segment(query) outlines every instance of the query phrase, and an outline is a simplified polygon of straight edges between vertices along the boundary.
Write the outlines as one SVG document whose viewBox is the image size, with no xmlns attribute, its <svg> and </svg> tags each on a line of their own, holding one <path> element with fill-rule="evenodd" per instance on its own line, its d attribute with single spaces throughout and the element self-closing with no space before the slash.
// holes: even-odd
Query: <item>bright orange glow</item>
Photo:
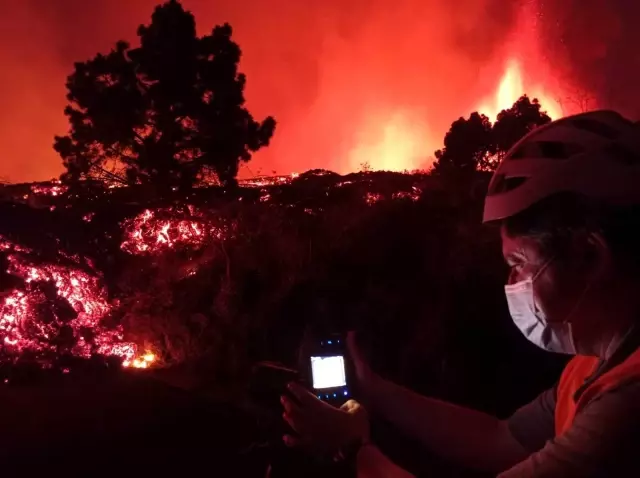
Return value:
<svg viewBox="0 0 640 478">
<path fill-rule="evenodd" d="M 482 99 L 471 102 L 467 108 L 454 113 L 454 105 L 456 101 L 452 99 L 447 115 L 451 122 L 460 116 L 466 116 L 476 110 L 495 121 L 499 112 L 510 107 L 524 94 L 539 100 L 543 110 L 554 120 L 571 111 L 563 111 L 560 101 L 572 85 L 562 84 L 554 76 L 557 72 L 551 70 L 547 56 L 541 53 L 540 38 L 536 21 L 531 21 L 537 17 L 537 3 L 533 1 L 522 7 L 510 35 L 505 38 L 504 46 L 491 61 L 483 67 L 479 77 L 490 87 Z M 366 165 L 374 170 L 402 171 L 424 168 L 432 161 L 433 152 L 441 147 L 444 136 L 450 125 L 439 118 L 429 121 L 433 117 L 422 109 L 430 104 L 397 109 L 388 104 L 375 101 L 367 106 L 358 127 L 358 133 L 353 136 L 354 145 L 347 152 L 347 160 L 337 171 L 344 172 L 357 170 Z M 442 95 L 449 98 L 455 81 L 452 77 L 452 85 L 442 85 Z M 494 82 L 487 82 L 488 77 L 497 78 Z M 465 97 L 465 91 L 461 89 L 459 94 Z M 439 102 L 434 98 L 434 105 Z"/>
<path fill-rule="evenodd" d="M 562 112 L 561 107 L 557 101 L 539 85 L 533 85 L 525 86 L 522 74 L 522 70 L 519 62 L 512 57 L 507 63 L 504 74 L 493 97 L 488 99 L 477 108 L 480 113 L 484 114 L 494 121 L 499 113 L 504 109 L 510 108 L 525 91 L 531 99 L 537 98 L 540 102 L 542 106 L 542 110 L 546 112 L 552 119 L 556 119 L 562 116 Z"/>
<path fill-rule="evenodd" d="M 406 170 L 428 167 L 434 151 L 442 146 L 443 138 L 453 121 L 481 107 L 491 117 L 524 93 L 539 98 L 544 108 L 555 118 L 563 112 L 553 100 L 569 96 L 575 85 L 567 85 L 568 61 L 559 62 L 553 51 L 541 51 L 538 1 L 502 2 L 498 12 L 490 0 L 398 0 L 391 2 L 328 0 L 323 2 L 277 1 L 277 7 L 261 0 L 239 0 L 232 2 L 208 2 L 201 0 L 182 0 L 183 5 L 195 14 L 200 35 L 208 33 L 214 24 L 229 21 L 243 53 L 240 68 L 247 76 L 246 105 L 258 120 L 272 114 L 279 123 L 271 145 L 258 153 L 241 174 L 245 178 L 257 175 L 267 176 L 321 168 L 343 173 L 359 170 L 364 163 L 373 169 Z M 140 23 L 147 23 L 158 0 L 93 2 L 66 0 L 61 8 L 35 7 L 33 2 L 9 2 L 0 23 L 0 38 L 5 45 L 18 44 L 21 48 L 0 48 L 0 62 L 10 74 L 0 80 L 0 159 L 0 177 L 14 182 L 47 180 L 63 171 L 61 161 L 52 148 L 53 134 L 65 133 L 65 78 L 73 69 L 73 63 L 108 51 L 119 38 L 136 44 L 135 30 Z M 557 20 L 546 18 L 547 26 Z"/>
<path fill-rule="evenodd" d="M 367 165 L 371 170 L 408 171 L 415 169 L 426 160 L 430 153 L 427 153 L 431 140 L 428 136 L 428 126 L 419 119 L 412 120 L 411 115 L 404 112 L 399 112 L 389 116 L 387 120 L 384 116 L 374 117 L 364 125 L 362 132 L 355 145 L 348 155 L 349 170 L 356 171 Z"/>
<path fill-rule="evenodd" d="M 130 367 L 140 369 L 146 369 L 152 366 L 156 360 L 156 356 L 150 352 L 146 352 L 143 356 L 137 357 L 134 359 L 123 362 L 123 367 Z"/>
<path fill-rule="evenodd" d="M 541 46 L 538 18 L 537 2 L 533 1 L 524 5 L 520 11 L 519 18 L 515 25 L 512 36 L 505 39 L 504 52 L 502 63 L 497 63 L 492 66 L 502 72 L 500 80 L 495 91 L 480 101 L 475 107 L 479 112 L 485 114 L 494 122 L 499 112 L 512 106 L 519 97 L 526 93 L 531 99 L 538 98 L 542 108 L 553 119 L 557 119 L 565 115 L 575 112 L 570 109 L 564 108 L 561 100 L 567 97 L 567 92 L 573 90 L 574 85 L 568 84 L 566 80 L 561 82 L 557 72 L 552 69 L 548 62 L 548 58 Z"/>
</svg>

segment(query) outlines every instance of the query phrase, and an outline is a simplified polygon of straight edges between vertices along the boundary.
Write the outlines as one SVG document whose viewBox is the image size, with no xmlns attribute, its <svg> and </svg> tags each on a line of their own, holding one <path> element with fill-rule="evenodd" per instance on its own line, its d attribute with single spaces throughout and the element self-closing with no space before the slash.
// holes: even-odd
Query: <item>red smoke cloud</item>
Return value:
<svg viewBox="0 0 640 478">
<path fill-rule="evenodd" d="M 453 120 L 485 105 L 490 115 L 525 92 L 542 96 L 543 105 L 557 116 L 561 107 L 553 103 L 567 92 L 566 69 L 552 68 L 553 56 L 548 50 L 541 54 L 540 9 L 537 1 L 520 3 L 509 0 L 336 0 L 306 3 L 294 0 L 212 2 L 208 0 L 183 0 L 184 6 L 195 14 L 200 33 L 207 33 L 214 25 L 227 21 L 234 27 L 234 37 L 244 51 L 240 69 L 248 75 L 247 96 L 249 108 L 258 119 L 274 114 L 279 124 L 271 146 L 257 154 L 242 174 L 300 171 L 318 167 L 343 172 L 356 169 L 366 162 L 374 168 L 402 170 L 427 166 Z M 140 23 L 148 23 L 157 0 L 56 0 L 1 0 L 5 5 L 0 20 L 0 63 L 5 74 L 0 77 L 0 177 L 16 182 L 48 179 L 61 173 L 61 162 L 52 148 L 53 135 L 66 132 L 64 79 L 73 70 L 73 62 L 84 60 L 112 47 L 118 38 L 135 42 L 135 30 Z"/>
</svg>

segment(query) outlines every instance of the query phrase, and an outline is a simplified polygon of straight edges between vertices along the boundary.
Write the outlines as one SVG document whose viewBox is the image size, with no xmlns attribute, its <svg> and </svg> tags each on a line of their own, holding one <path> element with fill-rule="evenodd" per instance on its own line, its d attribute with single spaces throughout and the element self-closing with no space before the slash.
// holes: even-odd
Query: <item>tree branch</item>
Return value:
<svg viewBox="0 0 640 478">
<path fill-rule="evenodd" d="M 99 165 L 103 158 L 97 158 L 95 161 L 91 162 L 90 168 L 94 168 L 102 172 L 112 179 L 122 184 L 127 184 L 127 181 L 125 179 L 118 175 L 109 171 L 103 167 Z M 113 150 L 113 146 L 108 148 L 114 153 L 117 154 L 117 152 Z"/>
<path fill-rule="evenodd" d="M 122 184 L 127 184 L 127 181 L 123 178 L 114 173 L 111 172 L 96 163 L 95 163 L 91 166 L 105 174 L 112 179 Z"/>
</svg>

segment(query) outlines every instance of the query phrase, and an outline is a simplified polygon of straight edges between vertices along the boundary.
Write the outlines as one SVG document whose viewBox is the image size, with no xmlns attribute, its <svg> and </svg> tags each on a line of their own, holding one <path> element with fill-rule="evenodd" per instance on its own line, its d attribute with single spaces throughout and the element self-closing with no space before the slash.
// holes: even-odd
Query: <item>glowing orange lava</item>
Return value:
<svg viewBox="0 0 640 478">
<path fill-rule="evenodd" d="M 0 247 L 7 255 L 9 263 L 8 272 L 24 280 L 24 287 L 14 288 L 0 303 L 0 350 L 6 355 L 11 356 L 27 351 L 37 353 L 56 353 L 63 329 L 67 328 L 74 339 L 72 348 L 68 352 L 80 357 L 88 357 L 95 353 L 105 355 L 116 355 L 127 361 L 136 355 L 136 345 L 124 341 L 121 327 L 108 329 L 102 325 L 102 320 L 111 310 L 106 291 L 100 284 L 98 277 L 71 267 L 52 264 L 37 265 L 29 260 L 29 251 L 4 240 L 0 240 Z"/>
<path fill-rule="evenodd" d="M 34 184 L 31 188 L 31 192 L 36 195 L 40 195 L 59 196 L 65 193 L 67 189 L 67 187 L 61 184 L 60 180 L 54 180 L 49 183 L 44 185 Z"/>
<path fill-rule="evenodd" d="M 214 224 L 199 211 L 189 204 L 186 209 L 186 213 L 171 209 L 152 211 L 147 209 L 134 218 L 126 221 L 123 225 L 125 232 L 125 238 L 122 244 L 122 249 L 132 254 L 141 254 L 158 253 L 179 245 L 201 246 L 209 240 L 215 239 L 219 240 L 225 238 L 228 232 L 226 226 Z"/>
<path fill-rule="evenodd" d="M 127 360 L 123 362 L 123 367 L 131 367 L 139 369 L 145 369 L 151 367 L 156 360 L 156 355 L 150 352 L 148 352 L 143 355 L 132 360 Z"/>
<path fill-rule="evenodd" d="M 68 265 L 38 264 L 30 260 L 32 251 L 0 238 L 0 250 L 7 254 L 9 264 L 8 272 L 24 281 L 24 286 L 17 287 L 4 296 L 0 302 L 0 352 L 6 357 L 16 357 L 28 351 L 42 357 L 46 362 L 61 352 L 60 341 L 64 336 L 70 345 L 63 351 L 86 359 L 93 354 L 121 357 L 123 361 L 123 366 L 141 369 L 149 368 L 157 362 L 157 356 L 149 351 L 139 355 L 135 343 L 125 342 L 122 327 L 106 328 L 102 321 L 111 312 L 113 304 L 109 302 L 106 291 L 100 283 L 99 277 Z M 214 239 L 223 239 L 229 232 L 227 227 L 222 226 L 191 206 L 178 209 L 147 210 L 123 224 L 125 239 L 121 247 L 131 254 L 156 254 L 181 245 L 198 247 Z M 59 195 L 58 185 L 39 185 L 32 188 L 32 193 L 38 195 Z"/>
</svg>

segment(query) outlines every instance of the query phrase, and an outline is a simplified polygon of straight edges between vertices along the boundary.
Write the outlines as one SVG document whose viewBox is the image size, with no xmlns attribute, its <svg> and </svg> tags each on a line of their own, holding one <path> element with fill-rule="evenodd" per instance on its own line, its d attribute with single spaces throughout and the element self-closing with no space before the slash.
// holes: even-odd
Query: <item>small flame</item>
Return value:
<svg viewBox="0 0 640 478">
<path fill-rule="evenodd" d="M 150 352 L 146 352 L 145 354 L 132 360 L 126 361 L 123 364 L 124 367 L 130 367 L 140 369 L 145 369 L 151 367 L 156 360 L 156 355 Z"/>
</svg>

